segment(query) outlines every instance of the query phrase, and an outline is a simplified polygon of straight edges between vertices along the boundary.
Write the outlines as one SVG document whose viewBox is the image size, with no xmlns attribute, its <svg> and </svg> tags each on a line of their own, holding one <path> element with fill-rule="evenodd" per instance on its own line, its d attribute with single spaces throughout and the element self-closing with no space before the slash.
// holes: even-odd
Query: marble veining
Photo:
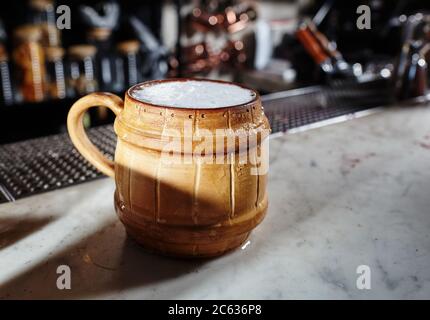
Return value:
<svg viewBox="0 0 430 320">
<path fill-rule="evenodd" d="M 198 261 L 178 260 L 148 254 L 126 236 L 123 227 L 116 217 L 113 206 L 114 181 L 108 178 L 0 205 L 0 299 L 30 298 L 199 299 L 294 299 L 312 298 L 354 299 L 407 298 L 430 299 L 430 109 L 426 107 L 398 107 L 364 118 L 270 140 L 269 209 L 266 220 L 251 234 L 249 245 L 216 259 Z M 72 269 L 72 290 L 57 290 L 57 266 L 66 264 Z M 356 286 L 358 265 L 369 265 L 371 272 L 371 290 L 359 290 Z"/>
</svg>

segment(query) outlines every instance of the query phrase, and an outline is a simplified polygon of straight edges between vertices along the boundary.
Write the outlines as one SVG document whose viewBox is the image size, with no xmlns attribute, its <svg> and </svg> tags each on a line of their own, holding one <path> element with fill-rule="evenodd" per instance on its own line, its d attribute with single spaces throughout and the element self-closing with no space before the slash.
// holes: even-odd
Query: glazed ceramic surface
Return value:
<svg viewBox="0 0 430 320">
<path fill-rule="evenodd" d="M 254 98 L 247 104 L 209 109 L 174 108 L 154 105 L 134 99 L 130 93 L 133 87 L 127 91 L 124 102 L 117 96 L 106 93 L 93 93 L 82 98 L 73 105 L 68 115 L 68 128 L 71 139 L 82 155 L 102 172 L 114 178 L 116 183 L 115 208 L 129 235 L 147 249 L 164 254 L 177 256 L 206 257 L 219 255 L 240 245 L 246 240 L 249 234 L 263 219 L 268 205 L 266 189 L 267 172 L 261 170 L 257 163 L 268 160 L 262 146 L 268 136 L 261 135 L 254 139 L 249 138 L 257 131 L 262 129 L 267 132 L 270 128 L 262 107 L 259 95 L 255 92 Z M 82 118 L 86 110 L 93 106 L 107 106 L 117 115 L 114 128 L 118 137 L 114 163 L 105 158 L 87 138 L 82 123 Z M 239 138 L 230 143 L 219 132 L 241 132 L 248 138 L 247 149 L 242 148 Z M 244 153 L 248 154 L 248 161 L 240 162 Z M 153 85 L 157 81 L 137 85 Z M 187 81 L 175 79 L 158 81 Z"/>
</svg>

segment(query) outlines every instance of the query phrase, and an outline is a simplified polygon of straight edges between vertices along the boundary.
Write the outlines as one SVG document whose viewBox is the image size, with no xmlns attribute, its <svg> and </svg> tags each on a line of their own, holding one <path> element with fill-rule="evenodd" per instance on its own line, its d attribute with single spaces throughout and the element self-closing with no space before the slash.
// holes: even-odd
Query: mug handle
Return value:
<svg viewBox="0 0 430 320">
<path fill-rule="evenodd" d="M 83 117 L 88 108 L 99 106 L 103 106 L 108 108 L 114 112 L 115 116 L 118 116 L 123 109 L 124 102 L 121 98 L 114 94 L 102 92 L 97 92 L 86 95 L 75 102 L 70 109 L 67 118 L 67 124 L 68 132 L 72 142 L 76 148 L 82 155 L 82 156 L 103 173 L 110 177 L 114 178 L 114 162 L 104 156 L 96 146 L 91 142 L 86 133 L 83 124 Z"/>
</svg>

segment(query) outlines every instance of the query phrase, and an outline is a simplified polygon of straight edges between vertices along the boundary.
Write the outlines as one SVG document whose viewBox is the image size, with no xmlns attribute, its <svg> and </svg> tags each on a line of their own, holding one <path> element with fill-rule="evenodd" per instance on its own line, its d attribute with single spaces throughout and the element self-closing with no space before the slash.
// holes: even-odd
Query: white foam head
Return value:
<svg viewBox="0 0 430 320">
<path fill-rule="evenodd" d="M 134 87 L 130 92 L 131 96 L 140 101 L 162 106 L 195 109 L 209 109 L 233 106 L 238 105 L 245 104 L 252 101 L 255 97 L 255 93 L 251 90 L 239 86 L 234 84 L 201 80 L 188 80 L 184 81 L 168 81 L 138 86 Z"/>
</svg>

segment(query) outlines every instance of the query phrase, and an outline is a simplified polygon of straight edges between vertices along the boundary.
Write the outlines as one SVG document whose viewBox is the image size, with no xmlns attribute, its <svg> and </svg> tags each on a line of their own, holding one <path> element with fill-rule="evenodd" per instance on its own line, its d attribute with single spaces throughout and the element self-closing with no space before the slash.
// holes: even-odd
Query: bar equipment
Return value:
<svg viewBox="0 0 430 320">
<path fill-rule="evenodd" d="M 252 2 L 245 1 L 243 2 L 235 3 L 235 1 L 202 1 L 184 18 L 188 36 L 192 36 L 196 31 L 203 32 L 222 32 L 235 33 L 243 30 L 253 21 L 257 20 L 257 13 L 255 7 Z"/>
<path fill-rule="evenodd" d="M 393 80 L 396 90 L 397 97 L 402 100 L 420 97 L 426 97 L 428 93 L 428 82 L 429 76 L 427 59 L 430 48 L 430 36 L 429 32 L 430 24 L 430 15 L 426 15 L 421 13 L 417 13 L 408 17 L 403 16 L 398 18 L 403 26 L 403 31 L 401 51 L 399 55 Z"/>
<path fill-rule="evenodd" d="M 187 76 L 193 76 L 197 75 L 204 76 L 211 74 L 231 75 L 232 77 L 245 67 L 249 59 L 246 48 L 247 44 L 242 39 L 246 33 L 246 29 L 251 26 L 258 16 L 253 2 L 247 1 L 197 1 L 195 7 L 185 15 L 183 23 L 184 37 L 178 36 L 177 57 L 174 61 L 180 61 L 181 69 L 175 70 L 175 66 L 171 64 L 174 70 L 172 74 Z"/>
<path fill-rule="evenodd" d="M 355 76 L 351 67 L 344 59 L 341 53 L 336 49 L 337 45 L 334 41 L 329 41 L 325 35 L 319 31 L 314 23 L 310 20 L 305 20 L 300 25 L 296 33 L 297 37 L 302 44 L 322 71 L 329 79 L 338 78 L 354 78 Z"/>
</svg>

